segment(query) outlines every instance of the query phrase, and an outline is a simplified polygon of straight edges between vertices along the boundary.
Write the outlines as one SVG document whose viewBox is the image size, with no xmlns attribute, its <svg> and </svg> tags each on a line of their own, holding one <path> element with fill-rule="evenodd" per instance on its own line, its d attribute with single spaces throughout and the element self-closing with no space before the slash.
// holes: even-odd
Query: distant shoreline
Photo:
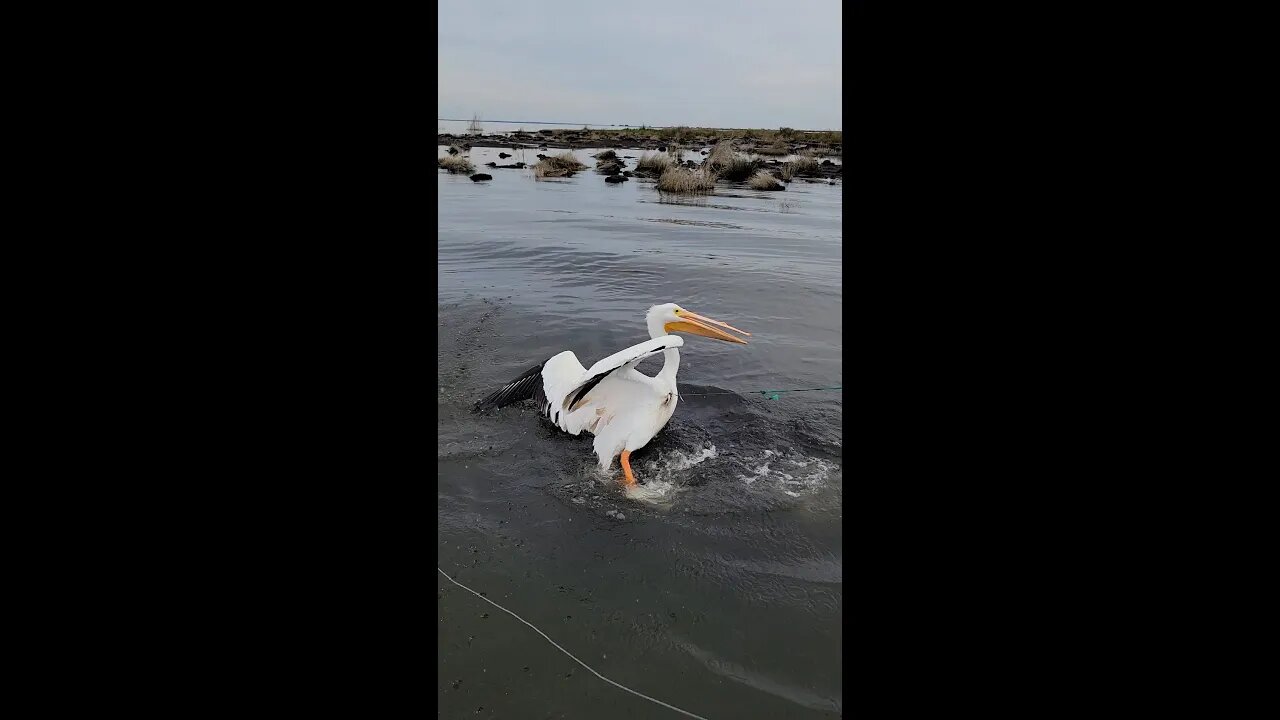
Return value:
<svg viewBox="0 0 1280 720">
<path fill-rule="evenodd" d="M 612 124 L 542 121 L 517 120 L 483 119 L 481 123 L 511 124 L 542 125 L 556 125 L 568 128 L 607 129 L 613 128 L 639 130 L 661 130 L 676 129 L 690 126 L 661 126 L 626 124 Z M 703 130 L 720 132 L 735 131 L 741 132 L 748 129 L 734 128 L 689 127 L 693 130 Z M 793 132 L 805 134 L 840 132 L 840 130 L 810 130 L 798 129 Z M 437 118 L 437 122 L 471 122 L 473 119 L 459 118 Z M 758 132 L 773 132 L 762 128 L 752 130 Z"/>
<path fill-rule="evenodd" d="M 644 150 L 658 150 L 673 144 L 685 148 L 705 147 L 723 141 L 731 141 L 737 150 L 765 155 L 788 155 L 804 150 L 815 150 L 842 157 L 842 131 L 823 131 L 694 128 L 680 126 L 668 128 L 586 129 L 546 129 L 527 132 L 519 130 L 508 133 L 475 134 L 438 133 L 438 145 L 466 144 L 477 147 L 580 149 L 608 147 Z"/>
</svg>

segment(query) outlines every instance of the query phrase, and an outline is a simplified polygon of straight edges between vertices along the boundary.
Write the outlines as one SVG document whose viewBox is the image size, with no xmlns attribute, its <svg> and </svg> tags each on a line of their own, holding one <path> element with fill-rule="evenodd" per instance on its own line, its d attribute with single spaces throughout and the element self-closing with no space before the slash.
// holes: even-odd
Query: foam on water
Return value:
<svg viewBox="0 0 1280 720">
<path fill-rule="evenodd" d="M 766 449 L 758 458 L 746 458 L 748 465 L 758 461 L 749 474 L 739 474 L 736 478 L 748 486 L 754 486 L 759 482 L 762 487 L 776 488 L 792 498 L 817 492 L 827 486 L 831 474 L 838 469 L 836 465 L 823 459 L 796 454 L 788 455 Z"/>
</svg>

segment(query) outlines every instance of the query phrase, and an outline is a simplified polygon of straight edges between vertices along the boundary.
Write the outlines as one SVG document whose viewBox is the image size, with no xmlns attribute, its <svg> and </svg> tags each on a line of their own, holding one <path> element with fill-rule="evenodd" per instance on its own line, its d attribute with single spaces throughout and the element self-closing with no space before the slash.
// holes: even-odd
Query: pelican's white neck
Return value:
<svg viewBox="0 0 1280 720">
<path fill-rule="evenodd" d="M 646 318 L 647 328 L 651 339 L 655 339 L 664 336 L 668 334 L 665 330 L 660 314 L 655 312 L 649 312 Z"/>
<path fill-rule="evenodd" d="M 664 312 L 657 307 L 653 307 L 646 317 L 646 324 L 651 340 L 670 334 L 664 329 Z M 664 364 L 657 377 L 667 378 L 674 384 L 675 378 L 680 362 L 678 348 L 669 348 L 664 351 Z"/>
<path fill-rule="evenodd" d="M 664 363 L 659 375 L 661 377 L 668 377 L 673 383 L 680 364 L 679 352 L 677 348 L 669 348 L 664 350 Z"/>
</svg>

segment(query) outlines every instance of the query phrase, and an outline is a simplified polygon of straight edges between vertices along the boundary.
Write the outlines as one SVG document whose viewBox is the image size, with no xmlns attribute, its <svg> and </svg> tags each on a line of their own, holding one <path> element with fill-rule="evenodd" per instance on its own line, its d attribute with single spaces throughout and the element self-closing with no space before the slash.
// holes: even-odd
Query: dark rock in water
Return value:
<svg viewBox="0 0 1280 720">
<path fill-rule="evenodd" d="M 597 163 L 596 171 L 601 174 L 608 175 L 616 175 L 622 172 L 624 166 L 621 162 L 615 161 L 602 161 Z"/>
<path fill-rule="evenodd" d="M 635 159 L 635 156 L 622 156 L 623 158 L 630 159 Z"/>
<path fill-rule="evenodd" d="M 492 176 L 488 174 L 482 173 L 476 173 L 478 174 L 471 175 L 470 178 L 473 182 L 492 180 Z"/>
<path fill-rule="evenodd" d="M 500 152 L 498 156 L 501 159 L 505 159 L 511 157 L 512 155 L 507 153 L 501 152 Z"/>
<path fill-rule="evenodd" d="M 542 154 L 538 154 L 535 156 L 539 159 L 546 159 L 547 157 L 546 155 Z"/>
<path fill-rule="evenodd" d="M 605 183 L 619 183 L 627 181 L 627 177 L 622 175 L 611 175 L 605 178 Z"/>
<path fill-rule="evenodd" d="M 522 162 L 516 162 L 518 163 L 503 165 L 497 165 L 490 162 L 490 165 L 497 168 L 516 169 L 523 169 L 526 165 Z"/>
<path fill-rule="evenodd" d="M 497 164 L 494 162 L 488 162 L 490 163 L 485 163 L 485 166 L 492 167 L 497 167 Z"/>
<path fill-rule="evenodd" d="M 685 166 L 689 168 L 694 168 L 698 166 L 693 162 L 694 161 L 688 160 L 686 161 L 685 162 Z"/>
<path fill-rule="evenodd" d="M 450 155 L 455 155 L 459 153 L 458 149 L 452 146 L 450 146 L 446 152 Z"/>
<path fill-rule="evenodd" d="M 828 159 L 824 159 L 821 164 L 821 165 L 826 166 L 830 166 L 834 165 L 834 163 Z"/>
<path fill-rule="evenodd" d="M 708 151 L 704 150 L 699 154 L 704 155 L 708 155 L 709 153 Z"/>
<path fill-rule="evenodd" d="M 633 176 L 633 172 L 628 170 L 629 171 L 624 171 L 623 170 L 622 175 L 626 177 L 631 177 Z"/>
<path fill-rule="evenodd" d="M 665 145 L 657 147 L 659 148 L 656 149 L 661 152 L 665 152 L 666 150 L 667 149 Z"/>
<path fill-rule="evenodd" d="M 554 134 L 556 132 L 553 130 L 547 129 L 543 129 L 538 131 L 539 134 L 545 135 L 549 136 Z"/>
</svg>

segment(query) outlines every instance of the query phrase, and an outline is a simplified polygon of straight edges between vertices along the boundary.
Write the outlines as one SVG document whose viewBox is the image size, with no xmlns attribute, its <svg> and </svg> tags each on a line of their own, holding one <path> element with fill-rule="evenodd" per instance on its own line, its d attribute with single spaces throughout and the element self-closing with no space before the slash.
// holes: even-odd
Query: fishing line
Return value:
<svg viewBox="0 0 1280 720">
<path fill-rule="evenodd" d="M 766 390 L 738 391 L 729 391 L 694 393 L 679 393 L 681 398 L 688 396 L 717 395 L 728 394 L 754 394 L 759 393 L 773 400 L 778 400 L 778 393 L 832 390 L 842 390 L 842 387 L 835 387 L 792 389 Z"/>
<path fill-rule="evenodd" d="M 708 719 L 656 699 L 622 685 L 602 675 L 562 647 L 535 626 L 522 618 L 518 615 L 459 582 L 455 580 L 438 567 L 438 571 L 454 584 L 470 592 L 486 602 L 511 615 L 535 631 L 563 653 L 577 662 L 599 678 L 625 691 L 693 718 L 700 720 L 708 720 Z"/>
</svg>

